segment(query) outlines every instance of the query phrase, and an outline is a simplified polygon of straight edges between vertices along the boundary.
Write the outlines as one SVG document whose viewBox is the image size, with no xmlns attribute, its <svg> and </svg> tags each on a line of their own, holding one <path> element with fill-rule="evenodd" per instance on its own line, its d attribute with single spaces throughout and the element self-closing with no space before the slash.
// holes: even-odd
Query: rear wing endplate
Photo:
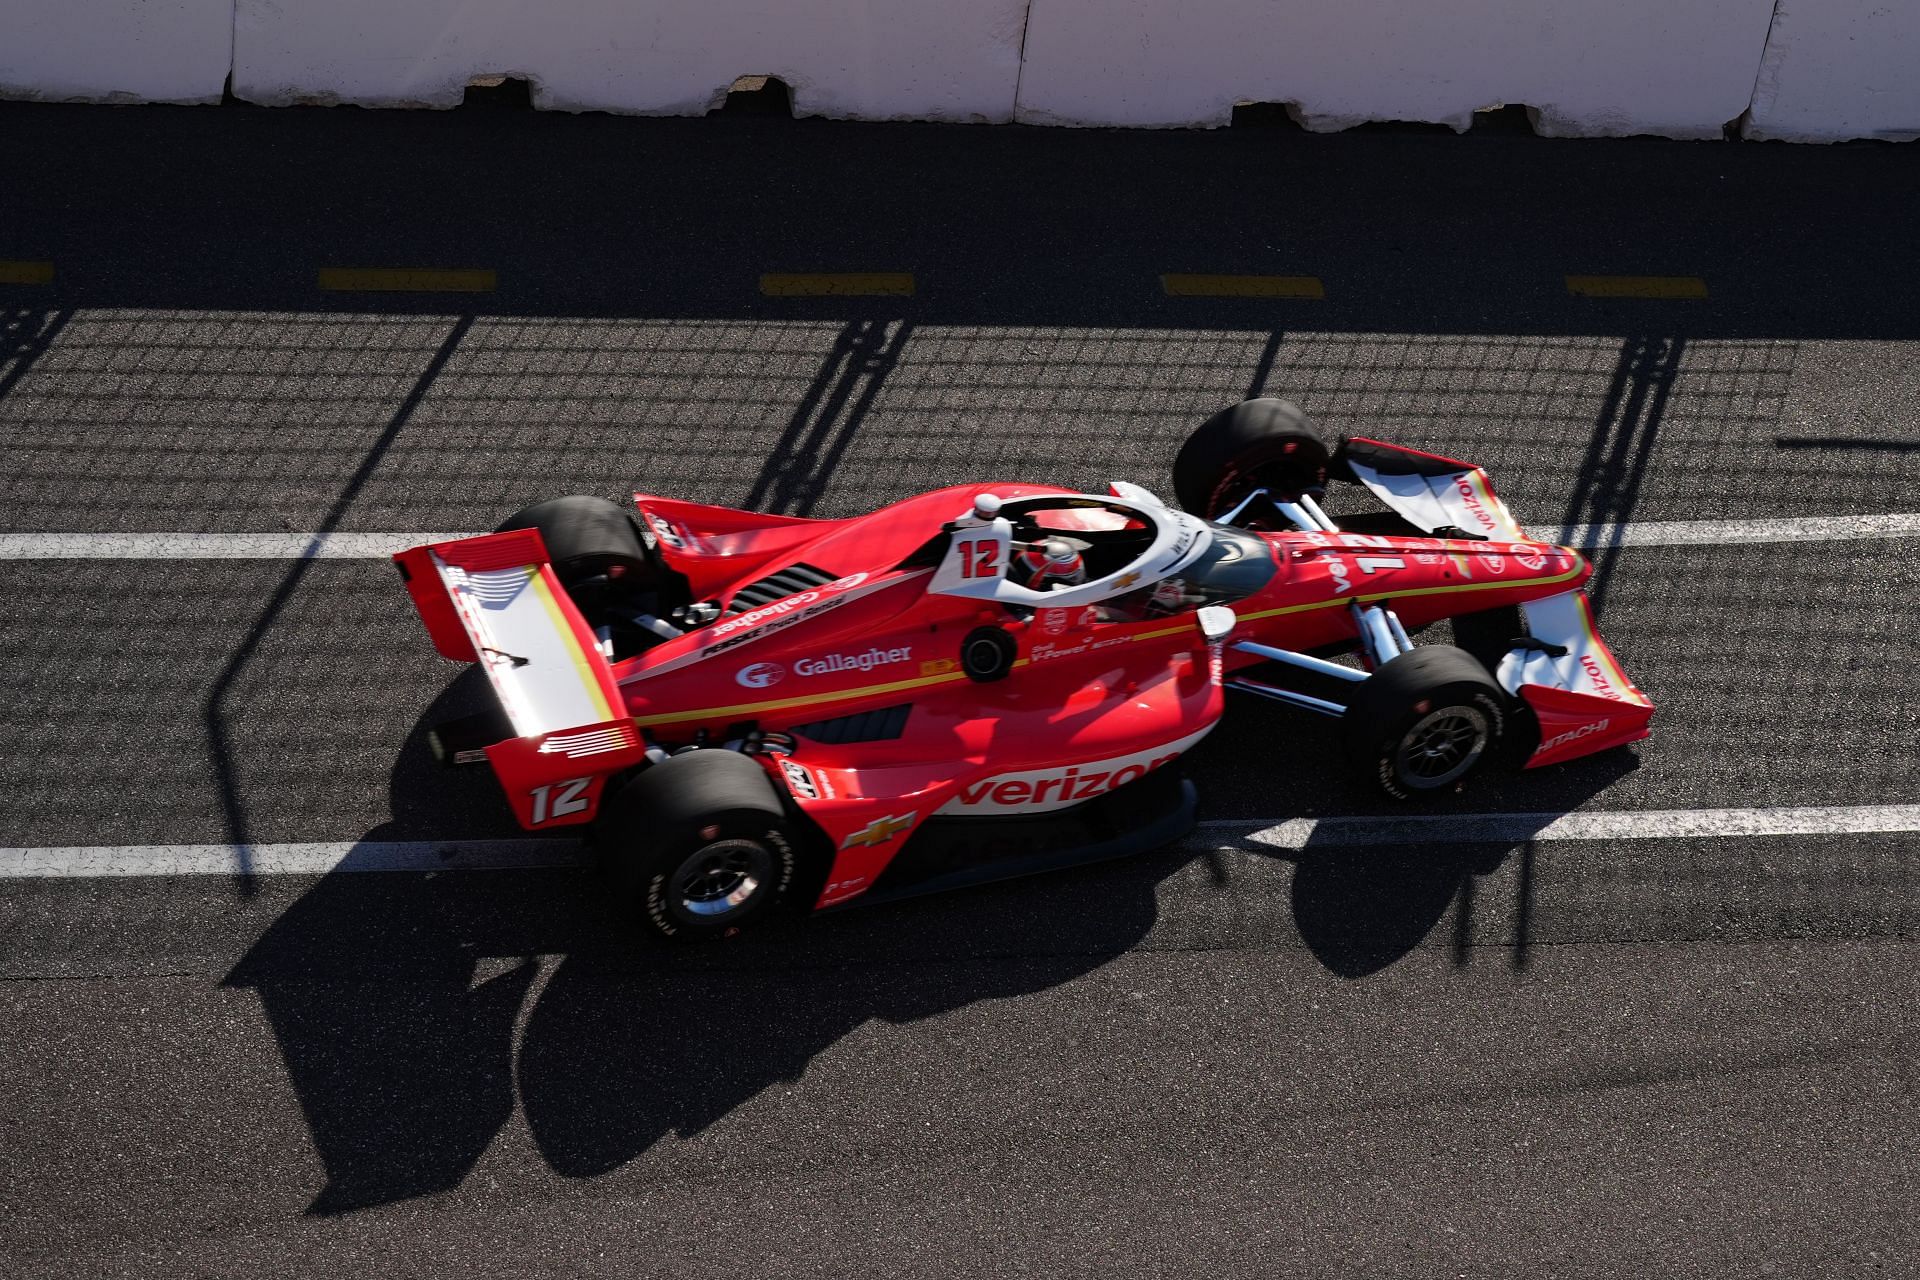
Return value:
<svg viewBox="0 0 1920 1280">
<path fill-rule="evenodd" d="M 609 666 L 589 629 L 553 573 L 539 532 L 528 529 L 414 548 L 395 555 L 413 600 L 439 652 L 452 659 L 478 662 L 484 669 L 518 736 L 526 738 L 613 721 L 623 704 Z"/>
</svg>

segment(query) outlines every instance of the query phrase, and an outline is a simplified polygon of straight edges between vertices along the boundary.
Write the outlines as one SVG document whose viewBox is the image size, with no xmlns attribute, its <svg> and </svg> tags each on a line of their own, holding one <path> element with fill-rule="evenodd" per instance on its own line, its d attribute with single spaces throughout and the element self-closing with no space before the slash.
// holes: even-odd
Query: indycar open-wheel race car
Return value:
<svg viewBox="0 0 1920 1280">
<path fill-rule="evenodd" d="M 616 887 L 659 934 L 689 938 L 730 932 L 784 899 L 822 909 L 1160 847 L 1193 828 L 1194 792 L 1175 763 L 1216 725 L 1233 691 L 1327 716 L 1361 771 L 1402 799 L 1453 790 L 1495 760 L 1540 767 L 1646 737 L 1652 709 L 1595 632 L 1583 587 L 1591 568 L 1574 550 L 1528 539 L 1476 466 L 1374 441 L 1334 439 L 1282 400 L 1249 400 L 1196 429 L 1175 460 L 1176 509 L 1131 483 L 1097 496 L 1030 484 L 975 484 L 935 490 L 858 518 L 816 521 L 638 495 L 631 511 L 597 498 L 562 497 L 522 511 L 496 534 L 412 548 L 395 557 L 438 651 L 484 667 L 501 712 L 436 727 L 435 747 L 449 763 L 491 763 L 521 824 L 534 831 L 587 823 Z M 1317 502 L 1330 479 L 1365 486 L 1382 508 L 1338 528 Z M 1458 646 L 1413 644 L 1414 633 L 1450 618 Z"/>
</svg>

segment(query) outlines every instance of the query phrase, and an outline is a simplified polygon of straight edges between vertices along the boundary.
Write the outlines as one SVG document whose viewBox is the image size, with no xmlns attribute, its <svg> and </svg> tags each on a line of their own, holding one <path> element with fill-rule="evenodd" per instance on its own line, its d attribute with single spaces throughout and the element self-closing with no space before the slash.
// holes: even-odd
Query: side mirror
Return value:
<svg viewBox="0 0 1920 1280">
<path fill-rule="evenodd" d="M 1229 636 L 1237 625 L 1237 616 L 1231 608 L 1217 605 L 1200 608 L 1197 613 L 1198 626 L 1208 644 L 1219 644 Z"/>
</svg>

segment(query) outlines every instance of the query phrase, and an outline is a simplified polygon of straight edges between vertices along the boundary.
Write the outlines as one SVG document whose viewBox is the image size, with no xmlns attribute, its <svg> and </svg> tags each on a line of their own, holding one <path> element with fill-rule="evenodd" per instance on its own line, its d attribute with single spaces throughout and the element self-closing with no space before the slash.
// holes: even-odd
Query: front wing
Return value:
<svg viewBox="0 0 1920 1280">
<path fill-rule="evenodd" d="M 1595 628 L 1589 599 L 1582 589 L 1521 605 L 1526 634 L 1499 661 L 1495 676 L 1506 690 L 1529 704 L 1540 724 L 1540 742 L 1525 764 L 1529 768 L 1563 761 L 1648 737 L 1653 705 L 1631 681 Z M 1482 469 L 1460 461 L 1363 438 L 1352 439 L 1343 455 L 1355 478 L 1391 509 L 1426 533 L 1455 537 L 1465 534 L 1492 541 L 1531 542 Z M 1516 545 L 1514 553 L 1524 555 L 1528 548 Z"/>
</svg>

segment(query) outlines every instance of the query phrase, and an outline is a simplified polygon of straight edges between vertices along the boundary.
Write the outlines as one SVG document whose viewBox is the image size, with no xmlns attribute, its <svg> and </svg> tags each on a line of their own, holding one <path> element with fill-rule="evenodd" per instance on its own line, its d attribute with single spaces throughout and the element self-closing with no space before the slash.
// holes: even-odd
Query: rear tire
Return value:
<svg viewBox="0 0 1920 1280">
<path fill-rule="evenodd" d="M 1277 500 L 1288 500 L 1324 490 L 1330 466 L 1343 445 L 1341 437 L 1314 423 L 1292 402 L 1271 398 L 1250 399 L 1211 416 L 1190 434 L 1172 464 L 1175 494 L 1183 509 L 1209 519 L 1228 511 L 1256 488 L 1267 488 Z"/>
<path fill-rule="evenodd" d="M 724 936 L 765 915 L 785 894 L 795 878 L 797 841 L 784 805 L 763 769 L 751 757 L 722 749 L 707 749 L 676 756 L 642 771 L 625 784 L 604 807 L 595 836 L 602 862 L 622 909 L 637 914 L 652 934 L 678 941 L 698 941 Z"/>
<path fill-rule="evenodd" d="M 1344 716 L 1350 750 L 1357 766 L 1393 797 L 1410 799 L 1458 790 L 1495 755 L 1506 724 L 1506 698 L 1485 668 L 1470 654 L 1450 646 L 1424 646 L 1395 657 L 1358 686 Z"/>
<path fill-rule="evenodd" d="M 531 528 L 540 531 L 550 561 L 563 585 L 570 589 L 593 578 L 611 577 L 634 589 L 652 587 L 656 568 L 629 515 L 616 504 L 600 498 L 578 495 L 550 499 L 519 511 L 499 527 L 499 532 Z"/>
</svg>

